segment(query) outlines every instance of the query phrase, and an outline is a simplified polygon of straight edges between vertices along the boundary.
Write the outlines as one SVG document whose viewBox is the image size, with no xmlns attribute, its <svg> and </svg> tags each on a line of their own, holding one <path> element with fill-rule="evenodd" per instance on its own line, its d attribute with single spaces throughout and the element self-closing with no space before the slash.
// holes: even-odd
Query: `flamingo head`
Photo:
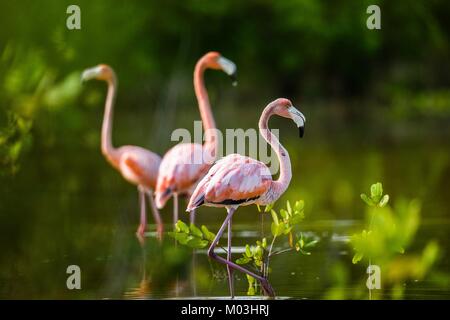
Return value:
<svg viewBox="0 0 450 320">
<path fill-rule="evenodd" d="M 84 70 L 82 74 L 82 81 L 87 81 L 93 79 L 107 81 L 109 81 L 115 78 L 115 75 L 113 69 L 109 66 L 105 64 L 100 64 L 96 66 L 85 70 Z"/>
<path fill-rule="evenodd" d="M 299 129 L 299 133 L 300 137 L 303 137 L 304 133 L 305 124 L 306 120 L 304 115 L 300 111 L 295 108 L 290 100 L 284 98 L 280 98 L 272 102 L 273 106 L 273 112 L 278 115 L 283 117 L 292 119 L 296 124 Z"/>
<path fill-rule="evenodd" d="M 230 76 L 233 82 L 233 86 L 237 84 L 237 80 L 236 76 L 237 72 L 237 68 L 235 64 L 230 60 L 224 57 L 218 52 L 212 51 L 205 54 L 201 60 L 202 60 L 207 68 L 224 71 L 226 74 Z"/>
</svg>

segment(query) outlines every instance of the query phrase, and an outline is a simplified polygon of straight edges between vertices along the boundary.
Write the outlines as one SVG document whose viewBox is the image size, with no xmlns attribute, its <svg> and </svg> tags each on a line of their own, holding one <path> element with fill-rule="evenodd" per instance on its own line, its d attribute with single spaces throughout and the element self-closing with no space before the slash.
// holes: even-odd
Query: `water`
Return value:
<svg viewBox="0 0 450 320">
<path fill-rule="evenodd" d="M 21 167 L 16 176 L 2 176 L 0 186 L 0 299 L 24 298 L 89 299 L 128 298 L 132 299 L 228 297 L 228 291 L 225 267 L 209 261 L 204 250 L 193 251 L 179 246 L 175 248 L 173 239 L 166 236 L 161 246 L 150 232 L 143 248 L 134 235 L 138 222 L 138 195 L 136 189 L 127 183 L 105 162 L 98 149 L 98 141 L 55 136 L 50 142 L 35 138 L 33 149 L 21 161 Z M 365 264 L 352 265 L 351 259 L 353 254 L 348 244 L 349 235 L 363 228 L 364 205 L 359 198 L 360 192 L 367 192 L 371 183 L 381 181 L 393 200 L 419 198 L 422 203 L 420 228 L 406 253 L 408 257 L 419 255 L 429 240 L 436 239 L 440 248 L 440 258 L 422 279 L 409 278 L 400 282 L 406 299 L 450 299 L 449 251 L 450 211 L 450 157 L 445 135 L 433 138 L 430 128 L 421 137 L 392 133 L 379 137 L 379 130 L 363 133 L 345 129 L 346 125 L 317 127 L 317 121 L 309 126 L 305 138 L 299 142 L 295 130 L 281 129 L 281 140 L 289 151 L 294 174 L 289 189 L 278 203 L 280 208 L 286 200 L 304 199 L 306 219 L 301 225 L 302 230 L 321 239 L 309 257 L 292 251 L 272 258 L 270 280 L 278 296 L 282 298 L 307 299 L 343 298 L 348 299 L 367 299 Z M 244 245 L 270 233 L 270 216 L 265 217 L 264 228 L 255 206 L 239 208 L 234 218 L 233 259 L 239 258 Z M 225 217 L 225 211 L 217 208 L 200 208 L 196 219 L 215 233 Z M 67 290 L 67 267 L 73 264 L 81 266 L 82 290 Z M 246 277 L 235 271 L 236 295 L 245 298 L 247 290 Z M 391 285 L 382 283 L 384 289 L 374 297 L 390 299 L 395 291 Z M 170 203 L 162 212 L 166 230 L 170 230 L 172 208 Z M 117 136 L 116 145 L 124 142 L 145 141 L 142 136 Z M 236 118 L 236 127 L 254 127 L 254 116 L 248 121 Z M 116 130 L 127 133 L 144 131 L 123 130 L 119 125 Z M 188 222 L 188 216 L 181 211 L 180 218 Z M 180 208 L 185 207 L 185 200 L 180 200 Z M 98 127 L 91 130 L 98 135 Z M 273 127 L 280 126 L 275 120 Z"/>
<path fill-rule="evenodd" d="M 166 237 L 162 245 L 159 245 L 152 232 L 148 232 L 144 247 L 139 243 L 133 234 L 134 228 L 120 223 L 115 226 L 102 224 L 88 224 L 71 228 L 81 231 L 80 235 L 58 240 L 54 237 L 57 232 L 42 234 L 17 248 L 15 260 L 2 264 L 1 298 L 106 299 L 150 299 L 171 298 L 190 299 L 194 297 L 205 298 L 228 297 L 226 270 L 222 265 L 209 261 L 205 250 L 192 250 L 173 246 L 172 238 Z M 361 223 L 351 220 L 343 222 L 318 220 L 312 223 L 305 223 L 302 229 L 307 230 L 320 239 L 319 244 L 311 250 L 312 254 L 307 256 L 292 252 L 273 257 L 270 264 L 273 270 L 270 280 L 279 298 L 310 299 L 326 299 L 328 292 L 337 286 L 347 298 L 353 298 L 359 284 L 365 281 L 365 267 L 351 265 L 351 252 L 347 244 L 349 231 Z M 442 286 L 428 279 L 419 281 L 408 281 L 404 283 L 406 299 L 450 298 L 448 283 Z M 262 231 L 254 225 L 241 224 L 235 228 L 232 251 L 234 258 L 240 257 L 245 243 L 253 243 Z M 82 271 L 82 289 L 70 291 L 66 287 L 66 267 L 71 264 L 78 264 Z M 444 234 L 448 231 L 450 220 L 432 222 L 422 228 L 423 237 Z M 246 298 L 247 282 L 242 274 L 235 272 L 235 284 L 237 297 Z M 349 283 L 341 283 L 334 278 L 336 265 L 344 265 L 348 271 Z M 448 270 L 448 260 L 444 258 L 435 269 Z M 444 250 L 448 250 L 448 239 L 440 238 L 440 243 Z M 382 298 L 389 298 L 389 290 L 383 292 Z M 363 290 L 361 298 L 368 298 L 368 292 Z"/>
</svg>

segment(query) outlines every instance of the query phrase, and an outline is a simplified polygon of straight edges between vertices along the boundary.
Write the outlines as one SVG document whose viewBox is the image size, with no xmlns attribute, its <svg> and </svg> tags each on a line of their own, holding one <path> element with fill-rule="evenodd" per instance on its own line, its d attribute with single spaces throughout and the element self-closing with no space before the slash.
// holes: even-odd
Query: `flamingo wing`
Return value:
<svg viewBox="0 0 450 320">
<path fill-rule="evenodd" d="M 120 157 L 119 168 L 122 175 L 125 179 L 134 184 L 146 186 L 148 188 L 154 189 L 156 184 L 157 176 L 161 158 L 156 154 L 143 148 L 135 146 L 124 146 L 119 149 Z"/>
<path fill-rule="evenodd" d="M 202 204 L 206 204 L 218 206 L 235 205 L 244 204 L 256 200 L 266 192 L 270 187 L 272 180 L 269 168 L 261 162 L 254 159 L 236 154 L 232 154 L 216 162 L 205 177 L 198 184 L 190 200 L 188 207 L 188 211 L 194 209 Z"/>
<path fill-rule="evenodd" d="M 174 192 L 181 193 L 188 192 L 207 172 L 211 165 L 204 161 L 204 150 L 202 145 L 198 144 L 178 144 L 168 151 L 163 158 L 160 167 L 156 187 L 155 197 L 157 206 L 161 208 Z"/>
</svg>

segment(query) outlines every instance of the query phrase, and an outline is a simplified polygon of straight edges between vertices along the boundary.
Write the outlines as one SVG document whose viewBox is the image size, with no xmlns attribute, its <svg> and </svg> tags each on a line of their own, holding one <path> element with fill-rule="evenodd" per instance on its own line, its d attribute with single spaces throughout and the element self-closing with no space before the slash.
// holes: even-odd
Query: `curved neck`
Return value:
<svg viewBox="0 0 450 320">
<path fill-rule="evenodd" d="M 277 155 L 280 165 L 280 174 L 277 180 L 273 181 L 274 199 L 275 201 L 277 199 L 284 193 L 288 186 L 292 177 L 291 164 L 289 155 L 287 151 L 281 144 L 276 136 L 272 133 L 268 127 L 268 122 L 270 118 L 273 114 L 273 107 L 269 104 L 264 110 L 260 118 L 259 123 L 259 130 L 264 139 L 268 142 Z"/>
<path fill-rule="evenodd" d="M 208 95 L 204 83 L 204 72 L 207 68 L 206 60 L 203 58 L 197 62 L 194 72 L 194 87 L 196 96 L 203 125 L 205 132 L 205 140 L 204 147 L 211 147 L 215 150 L 217 150 L 217 140 L 215 136 L 216 127 L 214 119 L 212 113 Z"/>
<path fill-rule="evenodd" d="M 112 142 L 112 131 L 113 111 L 114 103 L 117 87 L 117 80 L 114 74 L 110 79 L 107 80 L 108 85 L 108 89 L 105 106 L 102 129 L 101 140 L 101 148 L 102 152 L 109 162 L 114 166 L 118 166 L 118 161 L 117 150 L 113 147 Z"/>
</svg>

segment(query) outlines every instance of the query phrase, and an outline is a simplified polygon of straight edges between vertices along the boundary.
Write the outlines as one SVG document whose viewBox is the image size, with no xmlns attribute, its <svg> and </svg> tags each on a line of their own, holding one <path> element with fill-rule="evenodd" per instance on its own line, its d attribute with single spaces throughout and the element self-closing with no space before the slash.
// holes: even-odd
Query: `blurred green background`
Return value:
<svg viewBox="0 0 450 320">
<path fill-rule="evenodd" d="M 190 255 L 176 250 L 169 238 L 162 248 L 152 241 L 142 252 L 133 234 L 138 221 L 137 191 L 106 163 L 100 152 L 100 132 L 105 92 L 104 83 L 80 84 L 80 74 L 83 69 L 101 63 L 111 64 L 120 79 L 114 119 L 113 140 L 115 145 L 134 144 L 148 148 L 162 155 L 171 146 L 170 135 L 174 128 L 193 128 L 193 120 L 200 120 L 192 84 L 192 72 L 197 59 L 209 50 L 217 50 L 237 64 L 239 85 L 234 88 L 222 73 L 208 71 L 206 81 L 218 128 L 255 128 L 262 108 L 276 97 L 289 97 L 308 118 L 305 138 L 299 142 L 295 128 L 278 119 L 271 121 L 272 128 L 280 128 L 281 141 L 289 151 L 293 165 L 293 180 L 283 199 L 306 200 L 306 229 L 324 238 L 316 254 L 306 258 L 288 256 L 279 260 L 281 271 L 272 280 L 280 295 L 298 298 L 360 298 L 351 287 L 366 275 L 363 267 L 352 266 L 350 249 L 338 239 L 346 237 L 363 222 L 365 210 L 359 196 L 372 182 L 381 181 L 393 199 L 418 199 L 421 203 L 422 220 L 411 249 L 421 249 L 430 239 L 439 242 L 441 254 L 428 278 L 405 280 L 406 298 L 450 298 L 449 264 L 450 188 L 450 2 L 442 0 L 421 1 L 314 1 L 310 0 L 258 1 L 104 1 L 76 1 L 81 9 L 81 30 L 68 30 L 66 9 L 72 1 L 0 1 L 0 298 L 88 298 L 121 297 L 138 283 L 159 297 L 172 296 L 173 274 L 185 269 Z M 226 281 L 210 281 L 207 258 L 201 254 L 196 281 L 201 295 L 227 295 Z M 67 264 L 79 264 L 83 270 L 83 290 L 75 292 L 65 288 Z M 236 218 L 237 228 L 260 230 L 254 223 L 260 219 L 255 207 L 242 208 Z M 224 216 L 220 209 L 199 209 L 198 220 L 216 230 Z M 381 7 L 382 30 L 368 30 L 366 7 L 376 3 Z M 171 223 L 170 203 L 163 211 L 164 222 Z M 141 283 L 143 256 L 146 275 Z"/>
</svg>

